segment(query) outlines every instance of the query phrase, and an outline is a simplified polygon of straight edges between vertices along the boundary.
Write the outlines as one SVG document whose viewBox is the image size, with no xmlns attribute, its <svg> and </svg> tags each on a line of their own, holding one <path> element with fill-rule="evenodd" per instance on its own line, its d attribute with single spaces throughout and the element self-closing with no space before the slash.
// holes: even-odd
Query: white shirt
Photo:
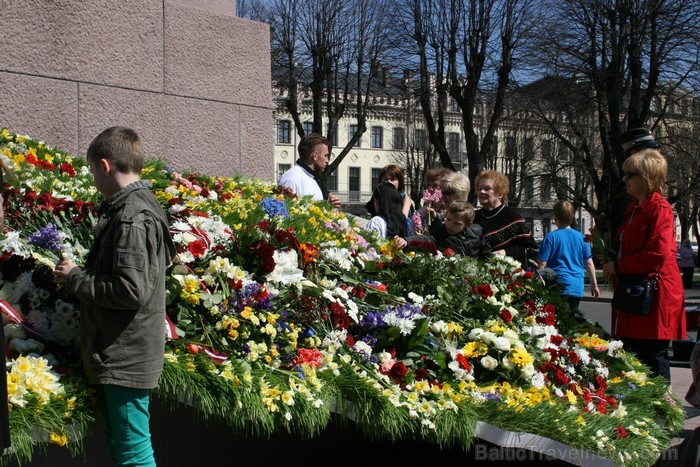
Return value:
<svg viewBox="0 0 700 467">
<path fill-rule="evenodd" d="M 381 237 L 386 238 L 387 232 L 387 224 L 384 218 L 377 216 L 373 216 L 370 220 L 365 227 L 365 229 L 371 231 L 373 230 L 379 233 Z"/>
<path fill-rule="evenodd" d="M 286 187 L 292 190 L 299 197 L 311 195 L 314 200 L 323 200 L 323 194 L 318 184 L 312 175 L 297 164 L 283 174 L 278 181 L 278 185 Z"/>
</svg>

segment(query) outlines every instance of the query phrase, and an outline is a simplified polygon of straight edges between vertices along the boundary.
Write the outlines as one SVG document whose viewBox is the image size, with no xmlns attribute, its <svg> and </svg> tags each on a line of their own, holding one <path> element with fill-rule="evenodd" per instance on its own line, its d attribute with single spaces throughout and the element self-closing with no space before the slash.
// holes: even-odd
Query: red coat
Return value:
<svg viewBox="0 0 700 467">
<path fill-rule="evenodd" d="M 612 334 L 616 337 L 671 340 L 686 339 L 686 321 L 684 303 L 684 292 L 680 274 L 676 259 L 675 225 L 673 210 L 667 200 L 659 192 L 654 192 L 640 204 L 638 200 L 634 200 L 628 208 L 623 221 L 616 234 L 616 251 L 620 251 L 620 239 L 622 233 L 621 254 L 615 265 L 616 272 L 620 274 L 636 274 L 652 276 L 658 268 L 658 288 L 653 299 L 651 313 L 646 316 L 638 316 L 628 313 L 619 312 L 613 308 L 612 313 Z"/>
</svg>

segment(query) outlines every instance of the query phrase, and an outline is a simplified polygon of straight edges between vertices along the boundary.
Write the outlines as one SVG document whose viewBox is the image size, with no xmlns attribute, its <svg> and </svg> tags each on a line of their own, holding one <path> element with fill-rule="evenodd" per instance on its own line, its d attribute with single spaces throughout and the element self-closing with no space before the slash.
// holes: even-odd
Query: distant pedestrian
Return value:
<svg viewBox="0 0 700 467">
<path fill-rule="evenodd" d="M 679 265 L 682 273 L 683 285 L 684 290 L 692 288 L 692 283 L 695 266 L 695 254 L 691 246 L 691 242 L 689 238 L 687 238 L 682 241 L 679 251 Z"/>
<path fill-rule="evenodd" d="M 574 220 L 574 206 L 570 201 L 557 201 L 553 209 L 555 222 L 557 229 L 546 235 L 541 243 L 538 253 L 538 269 L 542 269 L 548 266 L 556 273 L 556 282 L 560 286 L 562 294 L 566 297 L 570 312 L 576 316 L 579 312 L 580 301 L 584 294 L 584 269 L 588 273 L 591 296 L 596 297 L 600 296 L 590 246 L 585 240 L 583 234 L 571 228 Z"/>
</svg>

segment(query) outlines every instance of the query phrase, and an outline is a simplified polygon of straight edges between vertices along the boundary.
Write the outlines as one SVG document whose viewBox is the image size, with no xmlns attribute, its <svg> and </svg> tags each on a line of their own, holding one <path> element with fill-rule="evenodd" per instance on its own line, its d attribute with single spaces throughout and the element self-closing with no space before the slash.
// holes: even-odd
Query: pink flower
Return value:
<svg viewBox="0 0 700 467">
<path fill-rule="evenodd" d="M 442 201 L 442 191 L 438 188 L 434 188 L 430 189 L 427 189 L 423 191 L 421 203 L 424 205 L 433 203 L 437 204 Z"/>
</svg>

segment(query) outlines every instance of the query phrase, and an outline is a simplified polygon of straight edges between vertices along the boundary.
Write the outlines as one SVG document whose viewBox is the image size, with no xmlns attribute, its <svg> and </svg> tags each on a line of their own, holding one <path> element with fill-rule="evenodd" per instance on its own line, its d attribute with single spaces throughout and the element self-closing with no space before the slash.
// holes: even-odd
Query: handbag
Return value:
<svg viewBox="0 0 700 467">
<path fill-rule="evenodd" d="M 612 307 L 622 312 L 629 313 L 640 316 L 645 316 L 649 314 L 651 310 L 652 302 L 657 286 L 658 274 L 651 278 L 641 278 L 640 276 L 628 275 L 620 275 L 617 279 L 617 284 L 614 291 L 612 301 Z"/>
</svg>

